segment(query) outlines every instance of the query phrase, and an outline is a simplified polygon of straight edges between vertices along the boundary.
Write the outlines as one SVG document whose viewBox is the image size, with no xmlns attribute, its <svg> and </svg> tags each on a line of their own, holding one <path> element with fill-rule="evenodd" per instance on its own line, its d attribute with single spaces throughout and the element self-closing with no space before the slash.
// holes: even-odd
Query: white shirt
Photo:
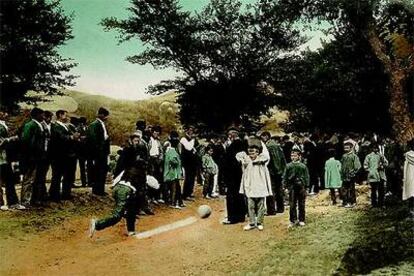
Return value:
<svg viewBox="0 0 414 276">
<path fill-rule="evenodd" d="M 379 151 L 380 155 L 383 155 L 384 157 L 385 153 L 385 147 L 386 146 L 382 145 L 377 146 L 379 147 Z"/>
<path fill-rule="evenodd" d="M 159 156 L 160 154 L 159 144 L 157 139 L 155 139 L 152 137 L 150 137 L 150 142 L 151 146 L 150 151 L 150 156 Z"/>
<path fill-rule="evenodd" d="M 104 140 L 107 140 L 109 138 L 106 128 L 105 124 L 101 119 L 97 118 L 97 119 L 101 124 L 103 126 L 104 134 Z"/>
<path fill-rule="evenodd" d="M 405 154 L 405 159 L 403 175 L 403 191 L 402 196 L 403 200 L 404 200 L 408 199 L 414 196 L 414 151 L 410 151 Z"/>
<path fill-rule="evenodd" d="M 8 132 L 8 127 L 5 122 L 6 121 L 0 120 L 0 125 L 4 126 L 4 127 Z"/>
<path fill-rule="evenodd" d="M 270 161 L 270 155 L 268 149 L 266 145 L 263 141 L 261 141 L 262 149 L 262 154 L 266 157 L 268 161 L 266 161 L 266 165 L 268 165 Z"/>
<path fill-rule="evenodd" d="M 187 137 L 182 137 L 180 141 L 180 142 L 184 147 L 186 150 L 191 151 L 194 149 L 195 139 L 190 139 L 192 140 L 188 141 Z"/>
</svg>

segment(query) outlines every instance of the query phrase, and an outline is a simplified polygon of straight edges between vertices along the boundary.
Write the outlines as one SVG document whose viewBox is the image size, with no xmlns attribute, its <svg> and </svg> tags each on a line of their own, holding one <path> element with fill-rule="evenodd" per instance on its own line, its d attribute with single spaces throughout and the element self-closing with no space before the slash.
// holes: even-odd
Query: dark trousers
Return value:
<svg viewBox="0 0 414 276">
<path fill-rule="evenodd" d="M 104 195 L 105 193 L 105 186 L 107 173 L 108 171 L 107 156 L 98 156 L 100 157 L 95 157 L 92 161 L 91 168 L 94 181 L 94 186 L 93 184 L 92 190 L 93 194 L 100 195 Z"/>
<path fill-rule="evenodd" d="M 226 197 L 227 217 L 228 221 L 232 222 L 233 223 L 244 222 L 247 211 L 247 207 L 246 200 L 245 196 L 239 193 L 240 181 L 239 179 L 238 182 L 233 184 L 239 184 L 237 185 L 230 185 L 234 183 L 228 183 L 228 188 Z"/>
<path fill-rule="evenodd" d="M 95 183 L 95 172 L 94 163 L 93 159 L 87 159 L 86 164 L 87 181 L 87 185 L 90 187 L 94 187 Z"/>
<path fill-rule="evenodd" d="M 318 173 L 317 169 L 313 168 L 311 169 L 309 169 L 309 181 L 310 185 L 309 188 L 309 192 L 312 192 L 312 187 L 314 193 L 319 193 L 319 184 Z"/>
<path fill-rule="evenodd" d="M 55 201 L 59 201 L 61 199 L 70 199 L 71 195 L 72 186 L 74 181 L 74 176 L 76 168 L 76 159 L 67 157 L 69 158 L 65 158 L 54 160 L 52 160 L 52 176 L 51 185 L 49 191 L 50 199 Z M 61 193 L 61 183 L 62 185 L 62 196 Z"/>
<path fill-rule="evenodd" d="M 46 177 L 50 166 L 50 161 L 47 159 L 43 159 L 38 162 L 38 168 L 36 172 L 36 179 L 33 188 L 32 202 L 38 203 L 42 202 L 46 202 L 47 198 Z"/>
<path fill-rule="evenodd" d="M 270 176 L 273 195 L 266 198 L 267 214 L 270 215 L 275 215 L 277 211 L 277 213 L 283 213 L 284 211 L 284 193 L 281 181 L 282 181 L 282 176 L 278 174 Z"/>
<path fill-rule="evenodd" d="M 80 170 L 81 183 L 83 187 L 86 187 L 88 183 L 87 175 L 86 170 L 87 172 L 86 166 L 86 162 L 87 164 L 86 158 L 82 157 L 79 157 L 78 162 Z"/>
<path fill-rule="evenodd" d="M 16 179 L 14 174 L 13 173 L 12 168 L 10 163 L 8 163 L 0 165 L 0 206 L 4 205 L 3 192 L 2 187 L 5 187 L 5 191 L 6 195 L 7 205 L 10 206 L 18 203 L 18 199 L 17 194 L 15 188 Z"/>
<path fill-rule="evenodd" d="M 371 203 L 373 207 L 380 207 L 384 206 L 385 192 L 384 181 L 380 181 L 378 182 L 370 182 L 371 188 Z"/>
<path fill-rule="evenodd" d="M 136 199 L 134 198 L 131 188 L 118 184 L 114 187 L 113 196 L 115 200 L 115 207 L 110 215 L 107 217 L 96 221 L 96 230 L 101 230 L 116 224 L 124 217 L 126 218 L 127 226 L 127 231 L 131 232 L 135 231 L 136 211 Z"/>
<path fill-rule="evenodd" d="M 214 175 L 209 173 L 205 173 L 203 174 L 204 176 L 203 193 L 204 196 L 211 196 L 213 191 L 214 183 Z"/>
<path fill-rule="evenodd" d="M 335 188 L 330 188 L 330 194 L 331 200 L 334 205 L 337 203 L 336 200 L 336 193 Z"/>
<path fill-rule="evenodd" d="M 343 181 L 342 192 L 343 201 L 343 205 L 350 204 L 355 204 L 356 202 L 355 184 L 355 180 L 353 179 L 349 180 L 351 181 Z"/>
<path fill-rule="evenodd" d="M 324 170 L 324 165 L 322 168 L 318 169 L 318 177 L 317 175 L 319 182 L 319 190 L 324 190 L 325 188 L 325 179 L 324 175 L 325 171 Z"/>
<path fill-rule="evenodd" d="M 300 222 L 305 222 L 305 206 L 306 194 L 306 190 L 304 186 L 295 185 L 289 189 L 289 199 L 290 211 L 289 209 L 290 217 L 290 222 L 295 223 L 298 217 Z"/>
<path fill-rule="evenodd" d="M 185 174 L 185 176 L 183 188 L 183 199 L 185 199 L 188 197 L 193 195 L 194 186 L 197 169 L 197 167 L 193 165 L 189 166 L 184 166 Z"/>
<path fill-rule="evenodd" d="M 224 166 L 220 166 L 219 164 L 218 177 L 218 184 L 219 194 L 221 195 L 225 195 L 226 187 L 224 179 L 224 170 L 225 170 Z"/>
<path fill-rule="evenodd" d="M 169 190 L 170 198 L 169 203 L 170 201 L 171 205 L 182 205 L 183 203 L 181 197 L 181 188 L 178 178 L 177 180 L 169 181 L 165 183 Z"/>
</svg>

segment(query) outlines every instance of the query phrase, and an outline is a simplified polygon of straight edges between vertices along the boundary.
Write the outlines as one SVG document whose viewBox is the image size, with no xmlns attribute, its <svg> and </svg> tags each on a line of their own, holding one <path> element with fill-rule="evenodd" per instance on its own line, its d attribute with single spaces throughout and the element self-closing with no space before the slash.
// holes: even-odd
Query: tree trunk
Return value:
<svg viewBox="0 0 414 276">
<path fill-rule="evenodd" d="M 407 95 L 405 95 L 404 84 L 407 78 L 405 73 L 400 69 L 394 69 L 390 74 L 390 112 L 393 122 L 393 130 L 398 141 L 404 144 L 410 140 L 414 139 L 414 120 L 410 115 L 408 103 Z"/>
<path fill-rule="evenodd" d="M 390 80 L 389 92 L 390 98 L 390 105 L 389 109 L 393 124 L 393 130 L 396 138 L 399 143 L 405 144 L 414 138 L 414 120 L 410 114 L 407 96 L 404 90 L 404 85 L 413 66 L 412 64 L 405 69 L 398 60 L 392 60 L 386 53 L 385 46 L 376 33 L 374 24 L 369 24 L 367 35 L 368 40 L 373 50 L 377 57 L 382 63 L 384 66 L 385 71 L 388 75 Z"/>
</svg>

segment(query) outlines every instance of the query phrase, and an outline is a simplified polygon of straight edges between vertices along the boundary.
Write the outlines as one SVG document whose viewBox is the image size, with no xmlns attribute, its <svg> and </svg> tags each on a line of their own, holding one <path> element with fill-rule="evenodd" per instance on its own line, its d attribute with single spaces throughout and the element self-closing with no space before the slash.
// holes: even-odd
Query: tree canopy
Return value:
<svg viewBox="0 0 414 276">
<path fill-rule="evenodd" d="M 413 104 L 409 101 L 413 66 L 413 8 L 405 1 L 369 0 L 309 0 L 305 1 L 283 0 L 278 1 L 260 0 L 250 5 L 242 5 L 240 1 L 222 0 L 213 0 L 199 12 L 184 11 L 177 0 L 131 0 L 130 15 L 128 19 L 107 18 L 101 21 L 106 30 L 118 30 L 120 43 L 132 39 L 138 39 L 146 46 L 145 50 L 127 58 L 130 62 L 140 64 L 151 64 L 156 68 L 172 67 L 183 74 L 180 78 L 164 81 L 149 88 L 149 93 L 156 94 L 171 90 L 179 91 L 178 100 L 181 106 L 180 115 L 183 123 L 200 123 L 214 129 L 221 129 L 249 117 L 253 121 L 276 105 L 291 112 L 289 125 L 297 130 L 311 130 L 317 128 L 328 130 L 390 132 L 391 127 L 403 143 L 414 136 L 414 123 L 409 111 Z M 334 38 L 329 42 L 325 42 L 320 50 L 300 52 L 299 47 L 307 40 L 303 35 L 303 24 L 329 22 L 330 28 L 325 32 Z"/>
<path fill-rule="evenodd" d="M 371 48 L 377 60 L 381 61 L 381 66 L 388 79 L 389 106 L 387 111 L 391 114 L 393 133 L 400 142 L 405 143 L 414 138 L 414 122 L 412 104 L 410 100 L 412 84 L 414 65 L 414 5 L 413 1 L 383 0 L 359 0 L 355 1 L 339 0 L 309 0 L 302 10 L 304 17 L 321 20 L 327 20 L 331 22 L 333 27 L 331 31 L 353 29 L 358 37 L 365 40 Z"/>
<path fill-rule="evenodd" d="M 313 131 L 317 129 L 326 131 L 353 132 L 378 132 L 389 134 L 391 129 L 391 119 L 388 111 L 389 99 L 387 88 L 388 81 L 380 62 L 376 57 L 367 41 L 359 36 L 353 29 L 350 28 L 337 33 L 329 43 L 325 43 L 322 48 L 314 52 L 308 51 L 304 52 L 302 56 L 297 56 L 278 69 L 278 73 L 272 83 L 281 94 L 278 104 L 280 108 L 290 111 L 290 117 L 286 126 L 292 131 Z"/>
<path fill-rule="evenodd" d="M 133 0 L 129 10 L 131 14 L 128 19 L 105 18 L 102 23 L 106 30 L 114 29 L 118 31 L 120 42 L 137 38 L 146 46 L 146 50 L 128 58 L 130 62 L 140 64 L 151 64 L 156 68 L 173 67 L 183 74 L 177 80 L 168 80 L 157 85 L 150 87 L 149 92 L 155 94 L 170 90 L 179 90 L 180 115 L 182 122 L 191 124 L 199 122 L 213 129 L 220 129 L 239 122 L 244 115 L 253 119 L 264 113 L 275 104 L 275 93 L 268 93 L 268 89 L 259 89 L 262 83 L 266 83 L 273 69 L 284 59 L 283 54 L 287 54 L 303 43 L 304 39 L 295 25 L 299 14 L 291 12 L 283 4 L 272 1 L 259 1 L 254 5 L 243 6 L 240 1 L 228 0 L 213 0 L 199 12 L 194 13 L 183 11 L 177 0 L 155 1 Z"/>
<path fill-rule="evenodd" d="M 1 70 L 0 95 L 1 105 L 12 108 L 20 101 L 33 101 L 39 99 L 33 96 L 27 96 L 27 91 L 44 92 L 50 95 L 59 93 L 59 88 L 73 84 L 74 76 L 67 73 L 76 65 L 70 60 L 63 58 L 56 49 L 72 37 L 71 18 L 63 14 L 59 1 L 31 0 L 23 0 L 15 1 L 7 0 L 0 2 L 0 44 Z"/>
</svg>

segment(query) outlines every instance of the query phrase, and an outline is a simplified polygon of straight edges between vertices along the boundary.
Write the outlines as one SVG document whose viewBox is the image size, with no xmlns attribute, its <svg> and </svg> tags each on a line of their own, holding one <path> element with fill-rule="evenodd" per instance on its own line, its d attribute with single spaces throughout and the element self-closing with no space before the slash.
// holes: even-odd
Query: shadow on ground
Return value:
<svg viewBox="0 0 414 276">
<path fill-rule="evenodd" d="M 334 275 L 367 274 L 379 269 L 382 273 L 394 273 L 398 272 L 397 265 L 409 262 L 410 263 L 414 262 L 414 219 L 410 212 L 407 204 L 400 203 L 400 205 L 393 206 L 384 210 L 374 209 L 369 210 L 355 222 L 359 233 L 344 255 L 338 268 Z"/>
</svg>

